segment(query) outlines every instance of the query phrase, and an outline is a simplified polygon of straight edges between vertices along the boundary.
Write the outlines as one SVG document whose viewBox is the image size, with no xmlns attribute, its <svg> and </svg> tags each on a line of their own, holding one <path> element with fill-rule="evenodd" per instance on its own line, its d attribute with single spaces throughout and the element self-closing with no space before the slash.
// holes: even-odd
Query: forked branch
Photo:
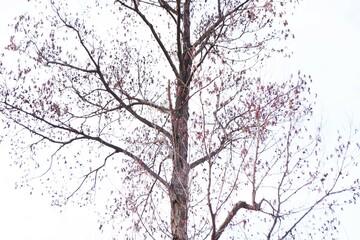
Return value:
<svg viewBox="0 0 360 240">
<path fill-rule="evenodd" d="M 242 209 L 257 211 L 260 211 L 262 202 L 253 204 L 254 205 L 249 204 L 244 201 L 238 201 L 233 207 L 228 214 L 226 218 L 217 231 L 215 236 L 215 240 L 218 240 L 221 236 L 225 229 L 233 219 L 236 215 L 239 210 Z"/>
</svg>

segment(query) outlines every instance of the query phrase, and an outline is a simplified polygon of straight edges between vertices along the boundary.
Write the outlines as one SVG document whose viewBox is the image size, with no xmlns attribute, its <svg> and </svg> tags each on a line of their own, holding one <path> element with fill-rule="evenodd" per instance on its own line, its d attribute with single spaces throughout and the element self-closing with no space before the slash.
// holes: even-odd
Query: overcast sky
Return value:
<svg viewBox="0 0 360 240">
<path fill-rule="evenodd" d="M 344 130 L 349 122 L 360 128 L 360 16 L 359 12 L 360 6 L 360 0 L 304 0 L 290 20 L 290 24 L 297 38 L 288 45 L 295 52 L 292 60 L 279 67 L 292 71 L 299 69 L 303 72 L 311 75 L 314 81 L 313 90 L 318 93 L 318 101 L 316 119 L 323 119 L 325 133 L 331 136 L 335 129 Z M 100 239 L 97 230 L 96 216 L 89 209 L 79 208 L 72 206 L 65 207 L 62 214 L 56 209 L 50 207 L 50 199 L 45 197 L 29 196 L 28 191 L 14 190 L 14 183 L 22 174 L 16 169 L 8 167 L 9 163 L 7 142 L 3 142 L 0 147 L 0 239 L 34 239 L 38 240 L 47 239 Z M 26 0 L 3 1 L 0 11 L 0 47 L 4 46 L 8 40 L 10 31 L 6 27 L 10 20 L 23 11 L 30 9 L 26 4 Z M 359 234 L 358 217 L 360 213 L 360 206 L 353 206 L 342 214 L 341 239 L 358 239 Z"/>
</svg>

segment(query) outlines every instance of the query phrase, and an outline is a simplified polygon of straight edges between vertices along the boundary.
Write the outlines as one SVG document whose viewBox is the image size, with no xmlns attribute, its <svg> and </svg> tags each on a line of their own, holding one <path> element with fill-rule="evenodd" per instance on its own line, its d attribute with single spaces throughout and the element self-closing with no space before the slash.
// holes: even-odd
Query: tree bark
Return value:
<svg viewBox="0 0 360 240">
<path fill-rule="evenodd" d="M 173 163 L 173 170 L 169 193 L 171 204 L 171 227 L 173 238 L 175 240 L 187 240 L 187 227 L 188 205 L 188 182 L 190 167 L 187 161 L 188 153 L 188 127 L 187 125 L 189 116 L 188 111 L 188 104 L 187 99 L 189 92 L 187 87 L 183 84 L 181 80 L 178 80 L 177 92 L 182 92 L 177 96 L 176 101 L 173 119 L 173 134 L 174 138 L 173 143 L 174 148 Z"/>
<path fill-rule="evenodd" d="M 188 131 L 189 107 L 188 103 L 189 97 L 189 87 L 191 80 L 192 58 L 193 53 L 190 38 L 190 0 L 186 0 L 183 4 L 183 13 L 180 15 L 181 1 L 178 0 L 178 16 L 182 16 L 183 29 L 182 38 L 180 38 L 180 32 L 178 32 L 178 49 L 180 77 L 177 79 L 176 86 L 176 98 L 172 121 L 174 154 L 173 159 L 173 170 L 169 193 L 171 204 L 171 229 L 174 240 L 188 240 L 187 231 L 188 208 L 189 192 L 189 188 L 188 183 L 190 168 L 188 161 Z"/>
<path fill-rule="evenodd" d="M 189 117 L 188 110 L 188 100 L 189 92 L 188 88 L 180 78 L 177 84 L 177 91 L 179 94 L 176 98 L 176 100 L 172 123 L 173 125 L 173 137 L 174 135 L 173 144 L 174 149 L 173 162 L 173 170 L 169 193 L 171 204 L 171 227 L 173 238 L 175 240 L 187 240 L 187 225 L 189 189 L 188 182 L 190 167 L 187 160 L 188 156 L 188 121 Z"/>
</svg>

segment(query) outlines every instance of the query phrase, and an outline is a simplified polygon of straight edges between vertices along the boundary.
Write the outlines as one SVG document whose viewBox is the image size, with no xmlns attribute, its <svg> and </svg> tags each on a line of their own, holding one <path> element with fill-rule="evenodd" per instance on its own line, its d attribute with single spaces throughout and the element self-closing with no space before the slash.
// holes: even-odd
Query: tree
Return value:
<svg viewBox="0 0 360 240">
<path fill-rule="evenodd" d="M 272 239 L 296 238 L 303 234 L 310 238 L 328 237 L 328 229 L 336 230 L 336 215 L 331 214 L 335 206 L 348 202 L 355 202 L 359 194 L 359 180 L 348 175 L 349 166 L 358 164 L 349 155 L 354 144 L 341 138 L 334 154 L 321 154 L 320 128 L 314 130 L 306 124 L 312 113 L 309 77 L 300 73 L 284 82 L 265 81 L 258 70 L 272 54 L 288 55 L 283 49 L 274 47 L 274 40 L 292 37 L 285 15 L 293 4 L 291 0 L 281 2 L 248 0 L 216 1 L 116 0 L 114 4 L 94 2 L 92 8 L 82 6 L 81 11 L 70 12 L 75 8 L 73 3 L 50 1 L 44 17 L 19 16 L 14 26 L 15 33 L 6 49 L 20 53 L 17 69 L 7 68 L 1 70 L 6 78 L 1 88 L 2 93 L 0 109 L 9 129 L 19 129 L 14 137 L 14 152 L 18 165 L 32 172 L 34 166 L 42 172 L 40 179 L 54 196 L 54 204 L 63 205 L 70 199 L 81 202 L 95 198 L 96 191 L 106 192 L 102 186 L 106 179 L 112 178 L 116 184 L 106 196 L 111 217 L 128 220 L 117 223 L 118 231 L 129 237 L 135 235 L 156 239 L 162 238 L 183 239 L 217 239 L 237 236 Z M 31 134 L 31 145 L 26 145 L 31 155 L 20 155 L 18 150 L 24 141 L 23 129 Z M 47 161 L 37 161 L 41 149 L 53 150 Z M 54 183 L 59 176 L 72 184 L 62 183 L 62 192 Z M 320 211 L 327 213 L 323 218 L 314 215 Z M 342 198 L 334 197 L 342 193 Z M 317 223 L 311 226 L 308 221 Z"/>
</svg>

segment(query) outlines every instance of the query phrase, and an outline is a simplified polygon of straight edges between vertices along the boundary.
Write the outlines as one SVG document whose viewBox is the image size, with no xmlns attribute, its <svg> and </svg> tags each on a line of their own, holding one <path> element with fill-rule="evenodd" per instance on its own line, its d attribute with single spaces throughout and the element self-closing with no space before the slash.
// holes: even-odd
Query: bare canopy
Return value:
<svg viewBox="0 0 360 240">
<path fill-rule="evenodd" d="M 224 0 L 220 1 L 192 0 L 116 0 L 114 4 L 106 1 L 51 1 L 42 14 L 25 14 L 18 17 L 7 50 L 18 53 L 18 68 L 3 67 L 5 81 L 1 84 L 0 110 L 8 125 L 13 141 L 15 163 L 27 173 L 41 173 L 39 180 L 54 199 L 54 204 L 62 205 L 70 200 L 83 204 L 100 198 L 107 202 L 103 217 L 99 219 L 102 231 L 112 224 L 115 238 L 132 239 L 251 239 L 328 238 L 330 229 L 336 232 L 334 206 L 344 202 L 355 201 L 359 195 L 359 180 L 348 174 L 348 169 L 357 163 L 351 157 L 352 142 L 339 138 L 337 149 L 327 155 L 321 149 L 320 129 L 312 128 L 307 121 L 311 116 L 314 97 L 310 91 L 311 78 L 300 73 L 288 77 L 288 81 L 270 81 L 260 72 L 269 57 L 276 55 L 289 57 L 283 46 L 285 40 L 292 37 L 286 15 L 296 5 L 295 1 Z M 51 151 L 46 161 L 40 161 L 36 155 Z M 31 154 L 22 154 L 20 150 L 24 146 Z M 23 185 L 28 184 L 29 176 L 25 174 Z M 41 0 L 32 4 L 42 5 Z"/>
</svg>

